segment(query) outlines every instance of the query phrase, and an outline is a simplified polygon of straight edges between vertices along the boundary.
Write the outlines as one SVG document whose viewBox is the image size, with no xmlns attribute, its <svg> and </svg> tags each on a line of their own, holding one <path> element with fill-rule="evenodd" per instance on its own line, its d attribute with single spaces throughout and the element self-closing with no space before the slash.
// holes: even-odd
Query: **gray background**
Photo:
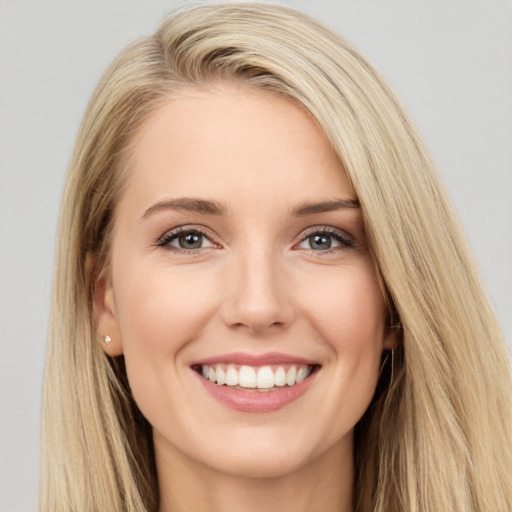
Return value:
<svg viewBox="0 0 512 512">
<path fill-rule="evenodd" d="M 173 1 L 74 1 L 1 1 L 0 7 L 0 511 L 11 512 L 35 510 L 37 495 L 40 399 L 57 212 L 65 172 L 80 118 L 89 96 L 102 71 L 124 45 L 138 35 L 152 31 L 173 5 Z M 510 343 L 512 334 L 512 3 L 502 0 L 459 1 L 391 0 L 297 1 L 282 2 L 315 15 L 352 41 L 381 69 L 408 108 L 426 140 L 451 193 L 487 281 L 491 297 Z"/>
</svg>

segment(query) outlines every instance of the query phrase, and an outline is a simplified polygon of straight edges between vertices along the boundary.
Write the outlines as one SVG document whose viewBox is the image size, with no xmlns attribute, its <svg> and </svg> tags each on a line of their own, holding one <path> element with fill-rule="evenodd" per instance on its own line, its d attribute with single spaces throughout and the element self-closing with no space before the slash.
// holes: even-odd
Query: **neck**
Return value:
<svg viewBox="0 0 512 512">
<path fill-rule="evenodd" d="M 240 476 L 222 473 L 198 463 L 169 445 L 164 452 L 156 450 L 156 458 L 159 482 L 160 500 L 159 512 L 203 512 L 207 509 L 211 512 L 259 512 L 263 509 L 267 512 L 352 512 L 353 482 L 353 467 L 352 446 L 348 451 L 345 444 L 332 448 L 329 452 L 288 474 L 269 477 L 254 477 Z"/>
</svg>

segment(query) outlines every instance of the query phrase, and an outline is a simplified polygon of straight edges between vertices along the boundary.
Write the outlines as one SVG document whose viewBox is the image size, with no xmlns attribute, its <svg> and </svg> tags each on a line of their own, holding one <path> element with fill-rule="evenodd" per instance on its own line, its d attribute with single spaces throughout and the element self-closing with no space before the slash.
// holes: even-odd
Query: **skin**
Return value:
<svg viewBox="0 0 512 512">
<path fill-rule="evenodd" d="M 366 244 L 360 208 L 338 208 L 331 211 L 290 214 L 305 204 L 356 198 L 340 162 L 314 120 L 288 98 L 238 85 L 220 84 L 204 90 L 192 90 L 163 104 L 145 123 L 133 141 L 126 188 L 116 208 L 109 278 L 98 283 L 96 302 L 98 332 L 110 334 L 113 342 L 103 347 L 109 355 L 124 354 L 131 388 L 138 405 L 153 427 L 161 500 L 160 512 L 213 510 L 218 512 L 287 511 L 351 511 L 353 476 L 353 429 L 370 402 L 375 389 L 383 350 L 393 347 L 392 335 L 385 328 L 386 306 Z M 265 413 L 239 412 L 213 399 L 191 367 L 192 362 L 230 352 L 262 354 L 274 351 L 312 360 L 321 365 L 305 395 L 279 410 Z M 178 227 L 205 231 L 204 245 L 196 250 L 180 249 L 177 237 L 163 247 L 160 240 Z M 154 205 L 179 198 L 195 198 L 217 202 L 225 210 L 222 215 Z M 329 228 L 330 249 L 312 247 L 311 234 Z M 342 235 L 351 246 L 338 242 L 331 232 Z"/>
</svg>

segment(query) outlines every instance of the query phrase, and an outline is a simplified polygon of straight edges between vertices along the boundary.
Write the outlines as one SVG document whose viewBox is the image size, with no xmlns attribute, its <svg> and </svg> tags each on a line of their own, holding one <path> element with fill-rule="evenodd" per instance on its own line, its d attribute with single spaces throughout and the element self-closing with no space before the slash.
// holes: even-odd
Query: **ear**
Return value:
<svg viewBox="0 0 512 512">
<path fill-rule="evenodd" d="M 391 299 L 389 299 L 386 315 L 384 329 L 384 336 L 382 342 L 382 350 L 393 350 L 399 347 L 402 343 L 403 332 L 401 320 L 396 307 Z"/>
<path fill-rule="evenodd" d="M 390 310 L 386 316 L 384 332 L 383 343 L 383 350 L 393 350 L 397 348 L 401 343 L 403 334 L 402 325 L 398 314 L 393 306 Z"/>
<path fill-rule="evenodd" d="M 103 350 L 110 356 L 117 356 L 123 354 L 119 324 L 117 314 L 113 288 L 111 279 L 104 270 L 97 264 L 97 260 L 92 254 L 88 254 L 86 263 L 88 272 L 93 283 L 93 318 L 97 340 L 100 344 Z M 104 341 L 109 338 L 112 340 L 107 343 Z"/>
<path fill-rule="evenodd" d="M 397 348 L 399 344 L 400 338 L 402 334 L 402 329 L 398 326 L 386 326 L 385 328 L 383 342 L 383 350 L 393 350 Z"/>
</svg>

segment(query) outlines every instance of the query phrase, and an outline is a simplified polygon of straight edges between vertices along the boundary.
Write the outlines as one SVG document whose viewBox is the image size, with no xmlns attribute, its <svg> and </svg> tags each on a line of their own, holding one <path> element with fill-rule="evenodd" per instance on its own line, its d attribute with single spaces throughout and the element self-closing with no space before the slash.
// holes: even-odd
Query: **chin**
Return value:
<svg viewBox="0 0 512 512">
<path fill-rule="evenodd" d="M 250 427 L 244 426 L 238 430 L 234 428 L 213 432 L 210 439 L 190 443 L 191 451 L 188 455 L 194 458 L 199 465 L 206 466 L 215 472 L 235 477 L 254 478 L 280 478 L 314 468 L 320 459 L 342 458 L 346 452 L 352 458 L 352 435 L 337 436 L 323 435 L 312 424 L 305 428 L 285 426 L 281 428 L 275 425 L 254 425 Z"/>
<path fill-rule="evenodd" d="M 258 478 L 265 479 L 285 477 L 299 471 L 307 466 L 309 461 L 309 457 L 288 451 L 277 454 L 269 449 L 269 451 L 256 450 L 248 452 L 247 450 L 242 453 L 238 452 L 224 457 L 222 461 L 215 461 L 209 466 L 216 472 L 240 478 Z"/>
</svg>

